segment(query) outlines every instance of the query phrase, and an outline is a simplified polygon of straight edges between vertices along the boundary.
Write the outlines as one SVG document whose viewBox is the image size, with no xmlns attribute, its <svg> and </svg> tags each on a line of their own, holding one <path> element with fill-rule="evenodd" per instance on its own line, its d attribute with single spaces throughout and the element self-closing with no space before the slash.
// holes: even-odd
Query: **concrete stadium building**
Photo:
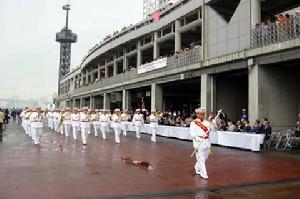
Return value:
<svg viewBox="0 0 300 199">
<path fill-rule="evenodd" d="M 216 111 L 223 108 L 231 120 L 240 119 L 242 107 L 248 109 L 250 121 L 267 117 L 272 122 L 272 126 L 276 129 L 286 129 L 294 126 L 300 109 L 300 35 L 294 22 L 284 31 L 278 26 L 265 33 L 258 32 L 255 26 L 268 16 L 274 16 L 299 7 L 299 0 L 276 1 L 272 0 L 180 0 L 159 12 L 159 21 L 150 17 L 115 34 L 92 48 L 84 58 L 80 66 L 63 77 L 60 81 L 60 89 L 56 101 L 57 105 L 62 108 L 69 107 L 83 107 L 113 109 L 117 107 L 130 110 L 143 106 L 149 110 L 153 108 L 160 110 L 179 110 L 191 113 L 197 106 L 204 106 L 209 111 Z"/>
</svg>

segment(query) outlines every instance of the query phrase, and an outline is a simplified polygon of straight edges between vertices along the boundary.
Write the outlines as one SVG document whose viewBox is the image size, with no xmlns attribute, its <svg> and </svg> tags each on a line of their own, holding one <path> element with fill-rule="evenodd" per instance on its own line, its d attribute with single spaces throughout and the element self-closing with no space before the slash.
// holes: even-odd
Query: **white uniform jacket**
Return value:
<svg viewBox="0 0 300 199">
<path fill-rule="evenodd" d="M 211 145 L 209 141 L 209 134 L 211 129 L 211 125 L 209 121 L 207 120 L 203 120 L 197 119 L 193 121 L 190 126 L 190 135 L 193 140 L 193 144 L 194 148 L 203 149 L 207 149 L 211 147 Z"/>
<path fill-rule="evenodd" d="M 134 114 L 133 119 L 133 123 L 134 121 L 135 126 L 141 127 L 143 124 L 144 123 L 143 116 L 142 114 Z"/>
</svg>

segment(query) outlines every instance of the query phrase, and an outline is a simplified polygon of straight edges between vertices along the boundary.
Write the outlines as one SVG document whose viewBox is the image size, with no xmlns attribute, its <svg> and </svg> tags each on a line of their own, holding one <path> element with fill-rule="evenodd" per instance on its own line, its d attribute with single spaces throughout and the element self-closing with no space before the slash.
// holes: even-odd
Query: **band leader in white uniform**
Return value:
<svg viewBox="0 0 300 199">
<path fill-rule="evenodd" d="M 197 115 L 197 119 L 192 122 L 190 126 L 190 136 L 192 137 L 193 141 L 194 152 L 196 156 L 197 161 L 194 167 L 196 172 L 196 174 L 200 175 L 203 179 L 208 179 L 205 163 L 209 155 L 211 146 L 209 139 L 209 134 L 211 129 L 211 125 L 209 121 L 205 119 L 206 112 L 206 108 L 200 108 L 195 110 L 195 111 Z"/>
</svg>

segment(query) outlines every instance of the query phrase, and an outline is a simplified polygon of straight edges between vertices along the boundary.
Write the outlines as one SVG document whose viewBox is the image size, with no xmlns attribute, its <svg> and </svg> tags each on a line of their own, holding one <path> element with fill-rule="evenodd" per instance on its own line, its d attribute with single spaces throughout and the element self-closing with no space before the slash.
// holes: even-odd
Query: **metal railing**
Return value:
<svg viewBox="0 0 300 199">
<path fill-rule="evenodd" d="M 180 67 L 195 64 L 200 62 L 202 58 L 202 47 L 200 46 L 189 50 L 181 52 L 170 57 L 168 57 L 167 62 L 167 67 Z"/>
<path fill-rule="evenodd" d="M 202 58 L 202 46 L 198 46 L 193 48 L 179 53 L 167 58 L 167 67 L 158 70 L 161 72 L 161 70 L 167 70 L 171 68 L 176 68 L 190 65 L 195 64 L 200 62 Z M 129 80 L 134 79 L 138 77 L 137 69 L 135 67 L 135 69 L 121 73 L 111 77 L 103 79 L 101 79 L 97 82 L 92 83 L 84 86 L 82 86 L 73 90 L 72 95 L 74 94 L 76 95 L 97 89 L 101 87 L 104 87 Z M 153 73 L 158 72 L 155 70 L 138 76 L 141 77 L 149 75 L 149 73 Z M 67 96 L 67 94 L 61 94 L 58 98 L 63 98 Z M 69 95 L 71 94 L 70 92 Z"/>
<path fill-rule="evenodd" d="M 288 40 L 300 37 L 300 16 L 295 16 L 297 17 L 293 18 L 280 22 L 260 25 L 251 31 L 251 48 L 263 46 L 271 44 Z"/>
</svg>

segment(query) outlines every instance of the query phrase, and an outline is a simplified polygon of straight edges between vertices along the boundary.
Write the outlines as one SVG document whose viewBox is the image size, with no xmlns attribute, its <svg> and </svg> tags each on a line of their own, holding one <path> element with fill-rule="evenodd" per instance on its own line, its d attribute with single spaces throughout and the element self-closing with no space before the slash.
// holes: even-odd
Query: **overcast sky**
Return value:
<svg viewBox="0 0 300 199">
<path fill-rule="evenodd" d="M 55 34 L 61 30 L 65 23 L 65 13 L 61 8 L 68 0 L 0 0 L 0 85 L 0 98 L 10 97 L 15 94 L 21 98 L 38 98 L 42 96 L 52 96 L 57 90 L 59 54 L 59 44 L 55 42 Z M 72 55 L 71 68 L 79 64 L 87 51 L 106 36 L 126 25 L 133 24 L 142 20 L 142 0 L 71 0 L 70 27 L 78 36 L 78 42 L 72 45 Z"/>
</svg>

